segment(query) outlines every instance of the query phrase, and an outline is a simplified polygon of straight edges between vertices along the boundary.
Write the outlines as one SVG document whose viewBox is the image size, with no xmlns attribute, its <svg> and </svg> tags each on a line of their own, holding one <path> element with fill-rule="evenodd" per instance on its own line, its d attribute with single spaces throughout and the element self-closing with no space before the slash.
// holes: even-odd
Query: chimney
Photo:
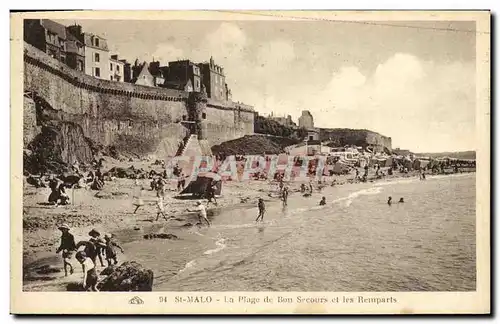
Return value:
<svg viewBox="0 0 500 324">
<path fill-rule="evenodd" d="M 75 25 L 68 26 L 67 29 L 72 35 L 79 39 L 81 39 L 83 35 L 82 34 L 82 27 L 79 25 L 75 24 Z"/>
</svg>

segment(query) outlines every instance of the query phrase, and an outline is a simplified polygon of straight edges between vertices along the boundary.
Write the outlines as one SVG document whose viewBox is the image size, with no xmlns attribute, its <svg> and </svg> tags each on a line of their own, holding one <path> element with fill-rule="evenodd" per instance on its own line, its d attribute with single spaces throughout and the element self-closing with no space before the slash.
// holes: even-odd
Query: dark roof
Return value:
<svg viewBox="0 0 500 324">
<path fill-rule="evenodd" d="M 41 25 L 48 30 L 58 35 L 60 38 L 65 39 L 67 38 L 66 28 L 67 27 L 63 25 L 51 20 L 45 19 L 41 19 Z"/>
</svg>

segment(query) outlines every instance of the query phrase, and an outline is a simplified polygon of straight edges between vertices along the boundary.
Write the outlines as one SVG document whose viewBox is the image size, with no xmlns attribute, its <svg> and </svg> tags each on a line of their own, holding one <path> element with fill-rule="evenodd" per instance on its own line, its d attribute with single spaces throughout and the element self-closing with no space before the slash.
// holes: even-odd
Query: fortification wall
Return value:
<svg viewBox="0 0 500 324">
<path fill-rule="evenodd" d="M 24 91 L 32 91 L 45 100 L 56 112 L 59 120 L 77 123 L 81 126 L 86 137 L 102 145 L 129 146 L 132 152 L 139 154 L 153 153 L 159 150 L 164 154 L 174 155 L 176 151 L 175 147 L 189 132 L 179 121 L 188 116 L 188 93 L 170 89 L 149 87 L 97 79 L 72 69 L 30 45 L 25 43 L 24 56 Z M 207 139 L 211 146 L 220 143 L 220 139 L 231 139 L 253 132 L 253 112 L 250 106 L 243 106 L 238 114 L 233 111 L 235 107 L 231 103 L 224 105 L 212 105 L 207 107 L 206 114 L 211 124 Z M 37 121 L 25 121 L 29 124 Z"/>
<path fill-rule="evenodd" d="M 205 130 L 205 134 L 211 145 L 217 145 L 223 142 L 245 136 L 246 135 L 250 135 L 254 133 L 254 119 L 255 113 L 246 106 L 234 103 L 229 103 L 228 106 L 223 106 L 217 102 L 209 100 L 207 104 L 207 117 L 202 126 Z"/>
</svg>

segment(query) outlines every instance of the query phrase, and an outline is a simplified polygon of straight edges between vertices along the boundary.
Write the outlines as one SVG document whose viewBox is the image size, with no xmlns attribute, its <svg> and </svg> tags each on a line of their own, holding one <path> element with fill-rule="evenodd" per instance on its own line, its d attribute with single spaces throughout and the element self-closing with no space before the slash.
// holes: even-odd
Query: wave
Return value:
<svg viewBox="0 0 500 324">
<path fill-rule="evenodd" d="M 225 240 L 225 239 L 221 237 L 215 243 L 217 247 L 217 248 L 205 251 L 203 254 L 206 255 L 210 255 L 214 253 L 216 253 L 226 248 L 226 244 L 224 244 Z"/>
<path fill-rule="evenodd" d="M 355 198 L 356 198 L 363 195 L 374 195 L 379 193 L 383 190 L 382 189 L 381 187 L 374 187 L 372 188 L 364 189 L 350 194 L 346 199 L 346 201 L 345 206 L 348 207 L 351 205 Z"/>
<path fill-rule="evenodd" d="M 420 180 L 418 176 L 413 176 L 415 177 L 404 178 L 388 179 L 384 182 L 380 182 L 380 181 L 374 183 L 374 186 L 386 186 L 396 184 L 403 184 L 419 182 L 423 181 L 421 180 Z M 469 176 L 474 175 L 476 174 L 472 172 L 470 173 L 462 173 L 443 175 L 426 175 L 426 180 L 424 181 L 433 180 L 437 180 L 453 178 L 466 177 L 471 177 Z"/>
<path fill-rule="evenodd" d="M 179 271 L 179 273 L 181 273 L 185 271 L 190 268 L 191 268 L 196 264 L 196 260 L 192 260 L 187 263 L 186 264 L 184 268 Z"/>
</svg>

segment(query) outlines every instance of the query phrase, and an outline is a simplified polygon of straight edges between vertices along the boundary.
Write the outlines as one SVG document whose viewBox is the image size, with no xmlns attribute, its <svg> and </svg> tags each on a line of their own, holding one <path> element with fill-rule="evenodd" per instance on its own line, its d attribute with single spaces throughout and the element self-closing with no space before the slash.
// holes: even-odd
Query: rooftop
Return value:
<svg viewBox="0 0 500 324">
<path fill-rule="evenodd" d="M 48 30 L 58 35 L 60 38 L 65 39 L 67 38 L 66 28 L 67 27 L 63 25 L 51 20 L 45 19 L 41 19 L 41 25 Z"/>
</svg>

